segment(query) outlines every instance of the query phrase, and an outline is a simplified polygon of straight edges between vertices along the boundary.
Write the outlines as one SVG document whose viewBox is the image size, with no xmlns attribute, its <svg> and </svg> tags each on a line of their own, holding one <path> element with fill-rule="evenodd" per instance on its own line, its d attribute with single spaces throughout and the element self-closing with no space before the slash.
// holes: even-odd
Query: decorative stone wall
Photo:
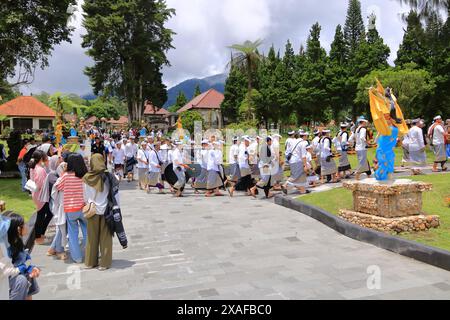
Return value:
<svg viewBox="0 0 450 320">
<path fill-rule="evenodd" d="M 361 226 L 383 232 L 391 233 L 414 232 L 425 231 L 434 228 L 438 228 L 440 225 L 440 221 L 439 216 L 431 216 L 419 215 L 407 217 L 393 218 L 387 218 L 346 210 L 340 210 L 339 216 L 345 220 Z"/>
<path fill-rule="evenodd" d="M 343 186 L 353 192 L 353 211 L 347 210 L 341 210 L 339 216 L 348 221 L 359 225 L 365 227 L 384 232 L 397 232 L 395 233 L 424 231 L 434 228 L 438 228 L 440 224 L 439 216 L 426 216 L 422 211 L 422 193 L 432 189 L 432 184 L 403 179 L 386 182 L 380 182 L 373 179 L 367 179 L 363 181 L 352 181 L 344 182 Z"/>
<path fill-rule="evenodd" d="M 431 190 L 433 185 L 429 183 L 415 182 L 408 180 L 396 180 L 392 182 L 385 183 L 381 183 L 373 179 L 368 179 L 363 181 L 354 181 L 344 182 L 343 187 L 353 191 L 353 197 L 354 211 L 378 216 L 387 218 L 404 217 L 418 215 L 422 214 L 422 192 Z"/>
</svg>

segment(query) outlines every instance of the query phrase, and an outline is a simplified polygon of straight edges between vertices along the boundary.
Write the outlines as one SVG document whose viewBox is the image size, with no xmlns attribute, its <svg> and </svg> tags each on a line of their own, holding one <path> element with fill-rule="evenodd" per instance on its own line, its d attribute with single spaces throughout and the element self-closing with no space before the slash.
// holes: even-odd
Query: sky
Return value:
<svg viewBox="0 0 450 320">
<path fill-rule="evenodd" d="M 263 39 L 261 51 L 267 53 L 272 44 L 283 53 L 288 38 L 292 43 L 297 53 L 301 44 L 305 44 L 311 27 L 316 21 L 322 25 L 321 41 L 324 48 L 328 51 L 333 40 L 336 26 L 345 23 L 348 0 L 175 0 L 166 0 L 168 6 L 176 9 L 176 15 L 168 21 L 167 26 L 176 32 L 173 43 L 175 49 L 168 51 L 168 58 L 172 66 L 163 67 L 163 81 L 169 88 L 187 79 L 194 78 L 201 78 L 225 72 L 230 53 L 228 46 L 250 40 Z M 80 0 L 75 18 L 71 23 L 76 29 L 72 36 L 72 43 L 63 43 L 55 47 L 46 70 L 36 70 L 35 80 L 32 84 L 21 88 L 23 94 L 46 92 L 53 93 L 57 91 L 82 95 L 92 93 L 88 78 L 83 73 L 84 68 L 93 63 L 81 46 L 81 35 L 86 32 L 82 25 L 81 6 L 82 0 Z M 373 12 L 377 15 L 377 27 L 386 44 L 391 48 L 390 64 L 395 60 L 397 50 L 402 40 L 405 25 L 401 18 L 401 14 L 409 11 L 409 7 L 400 5 L 397 0 L 361 0 L 363 15 L 366 26 L 369 14 Z"/>
</svg>

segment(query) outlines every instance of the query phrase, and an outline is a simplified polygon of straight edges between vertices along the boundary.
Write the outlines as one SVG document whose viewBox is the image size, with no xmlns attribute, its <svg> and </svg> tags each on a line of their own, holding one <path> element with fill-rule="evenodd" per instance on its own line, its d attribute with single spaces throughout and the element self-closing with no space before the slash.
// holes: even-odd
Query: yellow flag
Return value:
<svg viewBox="0 0 450 320">
<path fill-rule="evenodd" d="M 373 121 L 376 128 L 379 134 L 387 136 L 391 135 L 391 129 L 384 117 L 386 109 L 386 105 L 385 100 L 377 95 L 376 94 L 378 90 L 370 89 L 369 92 L 370 104 L 370 108 Z"/>
</svg>

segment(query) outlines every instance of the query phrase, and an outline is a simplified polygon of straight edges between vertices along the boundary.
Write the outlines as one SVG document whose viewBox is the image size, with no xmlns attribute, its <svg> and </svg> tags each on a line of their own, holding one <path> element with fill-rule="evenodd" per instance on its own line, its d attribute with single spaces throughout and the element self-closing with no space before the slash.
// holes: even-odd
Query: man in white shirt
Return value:
<svg viewBox="0 0 450 320">
<path fill-rule="evenodd" d="M 137 155 L 137 159 L 138 163 L 137 164 L 138 174 L 139 184 L 140 190 L 147 190 L 148 192 L 148 179 L 147 179 L 149 163 L 149 151 L 147 142 L 144 140 L 141 144 L 141 148 L 138 150 Z"/>
<path fill-rule="evenodd" d="M 116 148 L 113 149 L 112 155 L 112 159 L 114 167 L 114 171 L 118 178 L 120 182 L 124 176 L 124 171 L 123 173 L 124 168 L 125 158 L 125 152 L 121 141 L 119 140 L 116 144 Z"/>
<path fill-rule="evenodd" d="M 154 148 L 148 150 L 149 155 L 148 178 L 148 187 L 147 191 L 149 194 L 152 186 L 158 188 L 160 194 L 164 194 L 163 190 L 164 188 L 161 172 L 163 163 L 160 156 L 160 143 L 158 142 L 154 144 Z"/>
<path fill-rule="evenodd" d="M 433 168 L 433 172 L 439 172 L 438 166 L 440 163 L 442 171 L 447 171 L 446 163 L 447 161 L 446 146 L 445 142 L 446 136 L 448 139 L 448 134 L 446 133 L 443 125 L 443 121 L 441 116 L 436 116 L 434 119 L 434 124 L 430 128 L 428 134 L 430 138 L 432 148 L 435 155 L 435 159 Z"/>
<path fill-rule="evenodd" d="M 175 142 L 176 147 L 171 154 L 172 161 L 173 165 L 173 170 L 176 175 L 178 180 L 173 187 L 176 191 L 176 197 L 182 197 L 182 193 L 184 189 L 186 182 L 185 170 L 189 168 L 184 162 L 183 155 L 183 143 L 180 141 Z"/>
<path fill-rule="evenodd" d="M 208 173 L 207 184 L 207 192 L 205 195 L 206 197 L 217 196 L 224 196 L 220 191 L 220 187 L 222 187 L 224 183 L 221 176 L 221 169 L 220 167 L 222 163 L 223 155 L 221 149 L 221 145 L 222 145 L 220 141 L 215 141 L 211 144 L 213 145 L 212 149 L 208 151 L 207 169 Z"/>
<path fill-rule="evenodd" d="M 347 130 L 350 124 L 347 123 L 341 123 L 340 127 L 340 131 L 337 135 L 336 140 L 336 149 L 340 154 L 338 171 L 342 178 L 349 178 L 351 173 L 351 166 L 348 157 L 347 153 L 349 145 L 348 141 L 349 139 L 349 134 Z"/>
<path fill-rule="evenodd" d="M 409 159 L 412 164 L 412 168 L 411 168 L 413 175 L 423 174 L 421 170 L 426 164 L 426 150 L 423 132 L 420 126 L 421 122 L 420 118 L 412 121 L 412 126 L 408 133 L 409 141 Z"/>
<path fill-rule="evenodd" d="M 337 176 L 338 170 L 335 162 L 333 158 L 332 147 L 333 143 L 330 137 L 331 130 L 323 130 L 322 133 L 323 136 L 320 141 L 320 151 L 321 171 L 322 183 L 327 176 L 327 181 L 334 183 L 338 183 Z"/>
<path fill-rule="evenodd" d="M 195 190 L 195 194 L 199 194 L 199 190 L 206 190 L 207 186 L 208 172 L 208 166 L 209 144 L 209 140 L 205 139 L 203 140 L 202 141 L 202 149 L 199 156 L 198 162 L 200 163 L 201 167 L 201 171 L 200 175 L 196 178 L 194 183 L 193 186 Z"/>
<path fill-rule="evenodd" d="M 285 156 L 289 155 L 288 154 L 288 152 L 291 152 L 294 146 L 296 140 L 298 140 L 295 137 L 295 131 L 291 131 L 289 132 L 288 133 L 288 138 L 286 139 L 285 146 Z"/>
<path fill-rule="evenodd" d="M 247 136 L 243 136 L 243 143 L 240 144 L 239 149 L 238 161 L 241 177 L 236 184 L 229 189 L 230 196 L 233 196 L 235 190 L 242 191 L 246 191 L 249 196 L 251 195 L 250 189 L 254 187 L 255 184 L 251 176 L 251 171 L 249 161 L 249 154 L 248 150 L 250 146 L 251 139 Z"/>
<path fill-rule="evenodd" d="M 131 136 L 128 142 L 125 147 L 126 165 L 126 171 L 128 182 L 130 182 L 134 180 L 134 167 L 137 162 L 136 159 L 138 148 L 137 144 L 135 142 L 135 137 Z"/>
<path fill-rule="evenodd" d="M 230 147 L 228 161 L 229 161 L 230 169 L 230 174 L 228 180 L 229 181 L 236 184 L 240 177 L 239 165 L 238 162 L 239 150 L 238 137 L 234 137 L 233 140 L 233 145 Z"/>
<path fill-rule="evenodd" d="M 358 121 L 359 125 L 354 134 L 352 135 L 351 140 L 356 142 L 355 146 L 355 150 L 357 154 L 358 162 L 358 166 L 356 170 L 356 180 L 360 180 L 361 173 L 366 173 L 369 177 L 372 174 L 369 162 L 367 158 L 368 148 L 368 139 L 367 130 L 368 122 L 365 118 L 361 117 Z"/>
<path fill-rule="evenodd" d="M 292 186 L 298 189 L 302 195 L 311 192 L 305 188 L 307 182 L 306 153 L 306 145 L 303 139 L 297 138 L 293 143 L 291 148 L 287 152 L 287 156 L 286 160 L 288 161 L 290 168 L 291 175 L 284 185 L 282 187 L 283 192 L 286 196 L 288 193 L 288 188 Z"/>
</svg>

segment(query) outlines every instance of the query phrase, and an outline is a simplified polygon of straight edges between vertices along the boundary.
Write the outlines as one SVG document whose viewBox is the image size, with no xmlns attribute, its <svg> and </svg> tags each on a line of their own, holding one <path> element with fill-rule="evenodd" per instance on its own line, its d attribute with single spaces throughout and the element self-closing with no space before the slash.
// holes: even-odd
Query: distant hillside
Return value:
<svg viewBox="0 0 450 320">
<path fill-rule="evenodd" d="M 204 92 L 212 88 L 222 93 L 224 92 L 225 83 L 228 75 L 226 74 L 219 74 L 213 76 L 201 79 L 190 79 L 183 82 L 168 90 L 168 99 L 163 108 L 167 108 L 175 104 L 177 96 L 180 91 L 184 92 L 188 100 L 191 100 L 195 91 L 195 86 L 200 85 L 201 92 Z"/>
<path fill-rule="evenodd" d="M 98 97 L 92 93 L 84 95 L 81 96 L 81 98 L 85 100 L 94 100 Z"/>
</svg>

